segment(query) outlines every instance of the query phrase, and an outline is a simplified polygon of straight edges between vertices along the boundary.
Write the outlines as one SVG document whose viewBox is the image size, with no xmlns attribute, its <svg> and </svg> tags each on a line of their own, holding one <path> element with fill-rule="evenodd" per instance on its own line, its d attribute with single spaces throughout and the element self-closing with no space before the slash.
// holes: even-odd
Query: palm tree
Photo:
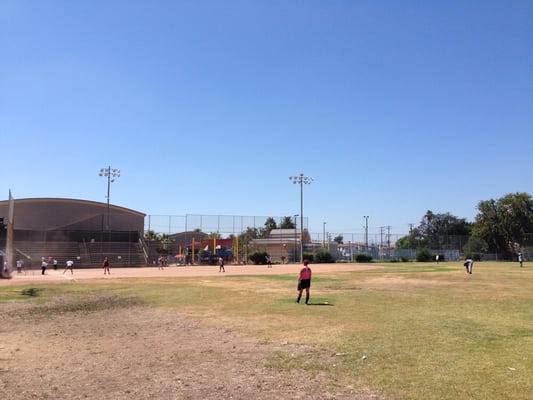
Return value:
<svg viewBox="0 0 533 400">
<path fill-rule="evenodd" d="M 274 218 L 272 217 L 268 217 L 265 222 L 264 226 L 265 227 L 261 229 L 261 237 L 268 237 L 273 229 L 277 229 L 277 224 Z"/>
<path fill-rule="evenodd" d="M 144 237 L 146 240 L 151 241 L 155 241 L 160 240 L 160 236 L 154 231 L 153 230 L 149 230 L 145 233 Z"/>
<path fill-rule="evenodd" d="M 159 239 L 163 245 L 163 248 L 166 249 L 168 244 L 172 242 L 173 241 L 171 237 L 167 234 L 163 234 L 165 233 L 159 235 Z"/>
<path fill-rule="evenodd" d="M 284 216 L 280 225 L 280 229 L 295 229 L 295 225 L 292 217 L 288 216 Z"/>
</svg>

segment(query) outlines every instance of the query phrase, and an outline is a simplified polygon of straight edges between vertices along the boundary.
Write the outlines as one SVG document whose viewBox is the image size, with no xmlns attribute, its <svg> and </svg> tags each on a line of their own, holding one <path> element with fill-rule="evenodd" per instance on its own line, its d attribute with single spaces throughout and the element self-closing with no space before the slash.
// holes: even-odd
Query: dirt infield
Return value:
<svg viewBox="0 0 533 400">
<path fill-rule="evenodd" d="M 27 270 L 20 274 L 15 271 L 12 272 L 12 279 L 0 279 L 0 285 L 18 285 L 22 284 L 55 283 L 95 279 L 145 278 L 156 277 L 177 277 L 212 276 L 220 274 L 218 266 L 169 266 L 160 271 L 157 266 L 124 268 L 115 268 L 111 267 L 111 275 L 103 275 L 103 268 L 75 269 L 73 274 L 68 271 L 64 273 L 63 267 L 56 270 L 48 268 L 43 276 L 40 269 Z M 283 265 L 273 265 L 271 269 L 266 266 L 248 265 L 225 265 L 226 275 L 247 275 L 254 274 L 269 275 L 298 273 L 300 264 L 285 264 Z M 352 271 L 382 268 L 379 264 L 331 263 L 327 264 L 310 264 L 314 274 L 342 271 Z"/>
</svg>

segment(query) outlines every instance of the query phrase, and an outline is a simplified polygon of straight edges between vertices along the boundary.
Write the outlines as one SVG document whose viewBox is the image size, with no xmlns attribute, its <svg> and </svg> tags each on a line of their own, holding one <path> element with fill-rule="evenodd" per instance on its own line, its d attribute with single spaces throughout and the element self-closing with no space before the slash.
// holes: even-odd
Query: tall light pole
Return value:
<svg viewBox="0 0 533 400">
<path fill-rule="evenodd" d="M 120 177 L 120 169 L 112 168 L 109 166 L 104 168 L 101 168 L 99 172 L 99 176 L 103 176 L 107 178 L 107 219 L 106 230 L 110 233 L 110 184 L 115 181 L 116 177 Z"/>
<path fill-rule="evenodd" d="M 300 184 L 300 262 L 303 262 L 303 216 L 304 218 L 303 209 L 303 184 L 310 184 L 315 179 L 305 176 L 302 172 L 297 176 L 290 176 L 289 179 L 295 184 Z"/>
<path fill-rule="evenodd" d="M 296 263 L 297 253 L 297 246 L 296 248 L 297 242 L 297 219 L 296 219 L 299 215 L 300 214 L 295 214 L 294 216 L 293 214 L 294 220 L 294 256 L 294 260 Z"/>
<path fill-rule="evenodd" d="M 325 232 L 326 222 L 323 222 L 323 234 L 322 247 L 325 248 Z"/>
<path fill-rule="evenodd" d="M 365 217 L 365 244 L 367 248 L 368 246 L 368 222 L 369 216 L 363 216 L 364 219 Z"/>
</svg>

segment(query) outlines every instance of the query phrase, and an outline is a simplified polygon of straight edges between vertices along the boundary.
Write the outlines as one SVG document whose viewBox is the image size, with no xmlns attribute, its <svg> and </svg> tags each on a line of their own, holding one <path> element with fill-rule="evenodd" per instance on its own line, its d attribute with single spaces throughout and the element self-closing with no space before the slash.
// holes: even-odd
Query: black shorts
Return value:
<svg viewBox="0 0 533 400">
<path fill-rule="evenodd" d="M 311 280 L 309 279 L 302 279 L 304 280 L 300 280 L 298 284 L 298 290 L 301 290 L 310 288 L 311 282 Z"/>
</svg>

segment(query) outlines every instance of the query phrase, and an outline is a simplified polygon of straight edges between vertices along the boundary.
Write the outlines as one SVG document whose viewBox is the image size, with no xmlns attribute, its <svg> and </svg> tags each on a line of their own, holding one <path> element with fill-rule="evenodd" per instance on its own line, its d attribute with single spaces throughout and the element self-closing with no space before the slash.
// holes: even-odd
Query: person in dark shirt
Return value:
<svg viewBox="0 0 533 400">
<path fill-rule="evenodd" d="M 308 304 L 310 295 L 311 278 L 312 272 L 308 265 L 308 260 L 304 260 L 303 267 L 300 271 L 298 279 L 298 283 L 297 287 L 298 293 L 296 303 L 299 303 L 302 295 L 304 288 L 306 292 L 306 297 L 305 304 Z"/>
</svg>

